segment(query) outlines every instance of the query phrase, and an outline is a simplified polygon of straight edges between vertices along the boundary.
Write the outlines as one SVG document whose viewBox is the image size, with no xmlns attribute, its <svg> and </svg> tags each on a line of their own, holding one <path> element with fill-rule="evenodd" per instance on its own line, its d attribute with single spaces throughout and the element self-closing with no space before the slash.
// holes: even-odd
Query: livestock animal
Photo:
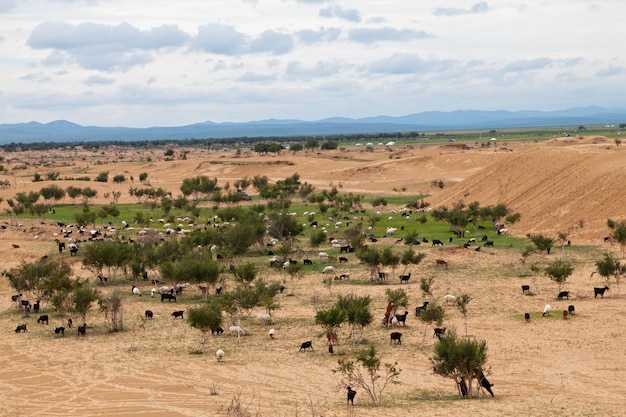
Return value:
<svg viewBox="0 0 626 417">
<path fill-rule="evenodd" d="M 176 311 L 172 312 L 171 316 L 175 319 L 179 317 L 182 319 L 184 319 L 183 314 L 184 316 L 184 310 L 178 310 L 180 311 Z"/>
<path fill-rule="evenodd" d="M 568 311 L 570 315 L 576 314 L 575 313 L 575 306 L 573 305 L 569 305 L 568 307 Z"/>
<path fill-rule="evenodd" d="M 304 259 L 303 262 L 304 265 L 313 265 L 313 264 L 312 260 L 308 259 Z"/>
<path fill-rule="evenodd" d="M 33 305 L 33 310 L 35 313 L 39 313 L 40 309 L 40 300 L 37 300 Z"/>
<path fill-rule="evenodd" d="M 605 291 L 609 290 L 611 289 L 607 286 L 606 286 L 602 288 L 596 287 L 594 287 L 594 298 L 597 298 L 598 295 L 600 295 L 602 299 L 603 298 Z"/>
<path fill-rule="evenodd" d="M 338 259 L 340 263 L 346 263 L 348 262 L 348 258 L 344 257 L 339 257 Z"/>
<path fill-rule="evenodd" d="M 151 296 L 153 299 L 155 295 L 157 290 L 155 289 L 157 288 L 152 288 L 151 291 Z"/>
<path fill-rule="evenodd" d="M 443 246 L 443 242 L 441 240 L 437 239 L 433 239 L 432 242 L 432 246 Z"/>
<path fill-rule="evenodd" d="M 162 294 L 161 295 L 161 302 L 165 301 L 163 300 L 168 300 L 168 302 L 172 300 L 176 302 L 176 296 L 172 294 L 164 293 Z"/>
<path fill-rule="evenodd" d="M 489 380 L 485 377 L 483 372 L 479 369 L 477 369 L 474 376 L 485 390 L 490 393 L 493 398 L 494 394 L 491 388 L 493 384 L 489 382 Z"/>
<path fill-rule="evenodd" d="M 20 300 L 22 296 L 22 293 L 18 294 L 16 294 L 11 296 L 11 300 L 14 302 L 16 302 Z"/>
<path fill-rule="evenodd" d="M 20 303 L 21 306 L 24 311 L 29 311 L 31 307 L 30 302 L 27 300 L 21 300 Z"/>
<path fill-rule="evenodd" d="M 224 333 L 224 332 L 223 328 L 218 326 L 217 328 L 211 328 L 211 334 L 217 334 L 219 335 Z"/>
<path fill-rule="evenodd" d="M 229 327 L 229 332 L 232 336 L 233 333 L 237 333 L 238 338 L 241 335 L 245 335 L 245 331 L 239 326 L 234 326 L 234 325 Z"/>
<path fill-rule="evenodd" d="M 448 262 L 442 259 L 436 259 L 436 265 L 438 266 L 440 265 L 445 267 L 446 269 L 448 266 Z"/>
<path fill-rule="evenodd" d="M 521 286 L 522 290 L 522 293 L 525 294 L 529 292 L 530 290 L 530 286 L 528 285 L 523 285 Z"/>
<path fill-rule="evenodd" d="M 18 249 L 16 248 L 20 248 L 21 247 L 17 244 L 12 244 L 12 247 Z"/>
<path fill-rule="evenodd" d="M 274 324 L 274 320 L 272 316 L 270 314 L 266 313 L 258 313 L 257 316 L 257 320 L 262 324 L 267 324 L 265 325 Z"/>
<path fill-rule="evenodd" d="M 330 265 L 325 267 L 324 267 L 322 271 L 323 274 L 328 273 L 334 273 L 336 270 L 334 266 Z"/>
<path fill-rule="evenodd" d="M 68 318 L 67 322 L 68 328 L 72 328 L 73 324 L 73 322 L 71 318 Z"/>
<path fill-rule="evenodd" d="M 347 246 L 341 246 L 340 249 L 340 253 L 349 253 L 351 246 L 349 245 L 345 245 Z"/>
<path fill-rule="evenodd" d="M 77 330 L 77 334 L 79 338 L 81 336 L 85 337 L 86 333 L 86 323 L 81 324 L 83 325 L 78 326 Z"/>
<path fill-rule="evenodd" d="M 273 328 L 269 330 L 268 335 L 271 339 L 274 339 L 275 338 L 275 334 L 276 332 L 274 328 Z"/>
<path fill-rule="evenodd" d="M 562 311 L 563 319 L 567 319 L 569 314 L 568 310 L 564 309 Z"/>
<path fill-rule="evenodd" d="M 150 310 L 145 310 L 145 318 L 148 319 L 152 319 L 154 315 L 152 311 Z"/>
<path fill-rule="evenodd" d="M 142 296 L 141 292 L 138 287 L 137 287 L 133 285 L 132 290 L 132 292 L 133 294 L 141 297 Z"/>
<path fill-rule="evenodd" d="M 456 296 L 450 294 L 446 294 L 444 297 L 445 304 L 448 305 L 456 305 L 457 301 L 457 300 Z"/>
<path fill-rule="evenodd" d="M 309 349 L 314 350 L 312 346 L 312 341 L 307 341 L 302 343 L 299 349 L 299 351 L 305 350 L 311 348 Z"/>
<path fill-rule="evenodd" d="M 544 308 L 542 313 L 542 317 L 543 316 L 549 315 L 549 314 L 551 311 L 551 305 L 547 304 Z"/>
<path fill-rule="evenodd" d="M 18 325 L 15 330 L 15 333 L 26 332 L 27 332 L 27 325 L 25 324 L 20 324 L 22 325 Z"/>
<path fill-rule="evenodd" d="M 400 283 L 401 284 L 405 283 L 406 282 L 407 284 L 411 276 L 411 273 L 408 274 L 403 274 L 399 275 Z"/>
<path fill-rule="evenodd" d="M 328 253 L 324 252 L 319 252 L 318 256 L 321 258 L 327 258 L 329 257 Z"/>
<path fill-rule="evenodd" d="M 467 384 L 464 378 L 461 378 L 459 382 L 457 382 L 458 387 L 460 395 L 464 398 L 468 396 L 468 389 Z"/>
<path fill-rule="evenodd" d="M 417 317 L 421 316 L 419 315 L 424 312 L 427 308 L 429 304 L 429 302 L 428 301 L 424 301 L 422 306 L 417 306 L 415 309 L 415 316 Z"/>
<path fill-rule="evenodd" d="M 435 337 L 436 336 L 440 341 L 441 339 L 441 338 L 444 334 L 446 330 L 445 326 L 444 328 L 434 328 L 434 332 L 433 337 Z"/>
<path fill-rule="evenodd" d="M 344 280 L 349 279 L 351 274 L 349 273 L 343 273 L 339 275 L 339 279 L 342 280 Z"/>
<path fill-rule="evenodd" d="M 100 282 L 100 283 L 104 283 L 106 284 L 108 280 L 108 277 L 100 275 L 97 275 L 97 277 Z"/>
<path fill-rule="evenodd" d="M 39 324 L 43 324 L 45 322 L 46 325 L 49 324 L 49 316 L 47 315 L 40 315 L 38 319 L 37 318 L 37 323 Z"/>
<path fill-rule="evenodd" d="M 565 298 L 569 300 L 569 291 L 560 291 L 557 296 L 558 301 L 559 300 L 563 300 L 561 299 Z"/>
<path fill-rule="evenodd" d="M 406 326 L 406 319 L 408 315 L 408 311 L 405 311 L 404 314 L 396 314 L 395 316 L 396 320 L 397 318 L 398 324 L 401 323 L 405 326 Z"/>
<path fill-rule="evenodd" d="M 56 327 L 56 325 L 53 329 L 55 334 L 60 335 L 58 334 L 64 335 L 65 328 L 61 326 L 62 327 Z"/>
<path fill-rule="evenodd" d="M 220 349 L 216 351 L 216 358 L 218 362 L 222 362 L 224 357 L 225 353 L 222 349 Z"/>
<path fill-rule="evenodd" d="M 71 256 L 77 255 L 79 248 L 77 244 L 75 243 L 70 243 L 68 246 L 70 253 Z"/>
<path fill-rule="evenodd" d="M 494 246 L 494 242 L 492 241 L 487 241 L 484 243 L 484 247 L 492 247 Z"/>
<path fill-rule="evenodd" d="M 347 388 L 347 402 L 353 405 L 355 404 L 353 402 L 357 392 L 354 390 L 349 386 Z"/>
<path fill-rule="evenodd" d="M 390 344 L 392 344 L 395 340 L 396 344 L 401 344 L 401 339 L 402 333 L 400 332 L 392 332 L 390 335 Z"/>
<path fill-rule="evenodd" d="M 526 323 L 530 322 L 530 313 L 526 312 L 524 315 L 525 321 Z"/>
</svg>

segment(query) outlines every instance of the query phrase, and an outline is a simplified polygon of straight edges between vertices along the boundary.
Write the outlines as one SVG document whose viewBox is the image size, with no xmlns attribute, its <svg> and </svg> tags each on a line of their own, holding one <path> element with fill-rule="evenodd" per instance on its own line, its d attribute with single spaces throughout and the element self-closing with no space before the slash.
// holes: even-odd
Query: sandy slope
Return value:
<svg viewBox="0 0 626 417">
<path fill-rule="evenodd" d="M 604 284 L 596 276 L 590 278 L 595 258 L 605 247 L 589 250 L 567 247 L 565 255 L 576 262 L 576 271 L 568 284 L 573 300 L 555 301 L 556 285 L 543 276 L 518 277 L 523 272 L 518 252 L 500 248 L 476 252 L 447 246 L 439 249 L 419 248 L 428 254 L 425 261 L 412 269 L 413 277 L 435 276 L 436 294 L 468 292 L 472 296 L 467 323 L 468 334 L 488 341 L 492 381 L 497 398 L 456 402 L 453 384 L 432 374 L 428 359 L 434 342 L 432 332 L 415 319 L 411 311 L 401 346 L 388 346 L 388 330 L 374 325 L 365 330 L 365 338 L 378 344 L 385 361 L 397 361 L 402 371 L 400 384 L 385 391 L 385 407 L 372 409 L 363 391 L 359 390 L 354 411 L 345 410 L 345 391 L 336 389 L 340 378 L 332 372 L 338 356 L 352 353 L 346 329 L 339 337 L 343 340 L 336 356 L 328 356 L 320 327 L 310 324 L 314 306 L 332 302 L 336 294 L 355 292 L 372 296 L 375 318 L 383 315 L 385 289 L 400 287 L 395 279 L 388 284 L 373 286 L 363 283 L 368 272 L 352 258 L 346 268 L 354 278 L 329 290 L 321 284 L 322 275 L 311 274 L 285 285 L 289 288 L 280 299 L 281 309 L 276 312 L 278 339 L 270 341 L 266 327 L 251 319 L 241 322 L 249 333 L 240 340 L 229 336 L 210 337 L 205 355 L 190 355 L 200 336 L 184 322 L 170 318 L 172 310 L 192 307 L 184 298 L 175 306 L 148 297 L 132 298 L 128 289 L 125 307 L 126 333 L 107 334 L 101 314 L 95 308 L 88 318 L 88 337 L 79 340 L 74 332 L 55 338 L 50 327 L 66 322 L 44 305 L 44 312 L 51 314 L 50 326 L 36 324 L 36 315 L 22 318 L 9 299 L 13 292 L 4 279 L 0 283 L 0 323 L 5 335 L 0 341 L 3 366 L 0 372 L 0 416 L 225 416 L 233 398 L 238 396 L 250 415 L 277 416 L 519 415 L 540 416 L 622 415 L 626 390 L 626 369 L 621 363 L 626 338 L 624 300 L 616 285 L 604 300 L 592 298 L 592 287 Z M 160 151 L 125 154 L 120 151 L 85 155 L 78 151 L 67 156 L 5 155 L 5 165 L 28 164 L 9 178 L 14 186 L 0 193 L 5 202 L 17 193 L 37 190 L 51 182 L 32 183 L 33 172 L 59 171 L 62 176 L 95 175 L 104 171 L 138 178 L 141 172 L 149 172 L 151 185 L 171 190 L 175 196 L 184 176 L 206 175 L 218 177 L 221 183 L 259 174 L 278 180 L 299 172 L 301 179 L 321 188 L 340 183 L 343 191 L 389 195 L 393 188 L 407 187 L 406 193 L 430 192 L 432 205 L 478 200 L 484 205 L 504 202 L 522 214 L 522 220 L 510 229 L 517 235 L 533 232 L 555 233 L 570 227 L 575 241 L 599 242 L 606 233 L 606 218 L 623 218 L 625 153 L 610 146 L 610 142 L 588 139 L 532 144 L 463 149 L 449 146 L 409 147 L 371 153 L 357 151 L 257 157 L 218 151 L 190 153 L 187 160 L 163 161 Z M 0 256 L 4 269 L 45 254 L 56 255 L 52 234 L 57 227 L 34 221 L 0 230 Z M 107 202 L 104 192 L 122 191 L 121 201 L 132 201 L 126 192 L 131 184 L 60 181 L 54 184 L 98 188 L 100 202 Z M 446 326 L 465 333 L 464 319 L 454 307 L 446 307 Z M 415 280 L 406 288 L 413 308 L 423 300 Z M 566 321 L 559 317 L 559 311 L 574 303 L 578 314 Z M 300 342 L 312 339 L 315 352 L 297 352 Z M 539 312 L 547 302 L 556 310 L 551 318 L 542 318 Z M 226 361 L 218 365 L 212 353 L 218 348 L 226 350 Z M 445 258 L 451 266 L 446 271 L 433 265 L 436 258 Z M 145 322 L 140 318 L 147 307 L 155 312 L 155 320 Z M 521 296 L 520 284 L 530 284 L 535 296 Z M 24 321 L 30 332 L 15 335 L 14 327 Z M 429 186 L 437 178 L 447 182 L 443 191 Z M 77 264 L 77 275 L 93 280 L 93 276 Z M 533 312 L 531 324 L 523 324 L 523 312 Z M 552 260 L 538 253 L 528 263 Z M 264 269 L 263 276 L 269 279 L 282 277 Z M 20 242 L 20 249 L 11 248 L 11 242 Z M 141 283 L 145 295 L 150 286 Z"/>
</svg>

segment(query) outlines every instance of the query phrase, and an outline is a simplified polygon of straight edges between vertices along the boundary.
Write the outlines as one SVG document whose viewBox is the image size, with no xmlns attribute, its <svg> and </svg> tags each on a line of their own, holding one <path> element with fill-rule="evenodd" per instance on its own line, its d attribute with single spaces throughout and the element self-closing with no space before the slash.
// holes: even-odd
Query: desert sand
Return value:
<svg viewBox="0 0 626 417">
<path fill-rule="evenodd" d="M 344 329 L 334 355 L 328 355 L 322 328 L 310 322 L 316 308 L 333 302 L 337 294 L 370 294 L 375 318 L 384 315 L 386 289 L 401 287 L 395 277 L 382 285 L 367 285 L 368 270 L 353 257 L 345 268 L 352 277 L 327 289 L 320 274 L 308 274 L 294 281 L 268 268 L 261 273 L 265 279 L 287 279 L 275 318 L 276 340 L 267 337 L 268 327 L 248 318 L 241 322 L 248 334 L 239 338 L 227 335 L 209 337 L 204 355 L 191 354 L 201 335 L 184 321 L 171 319 L 171 311 L 195 306 L 183 298 L 175 305 L 148 296 L 150 284 L 142 285 L 144 297 L 132 297 L 128 287 L 124 310 L 126 332 L 107 333 L 97 306 L 86 316 L 89 326 L 86 338 L 78 338 L 74 328 L 63 337 L 54 336 L 52 327 L 66 322 L 44 303 L 43 312 L 51 315 L 49 326 L 36 324 L 36 313 L 23 318 L 9 298 L 14 292 L 4 277 L 0 282 L 0 353 L 3 359 L 0 374 L 0 415 L 13 416 L 376 416 L 461 415 L 562 416 L 623 415 L 626 404 L 626 367 L 622 365 L 626 345 L 624 296 L 614 282 L 604 299 L 593 298 L 593 286 L 604 286 L 604 280 L 593 273 L 595 260 L 605 251 L 622 252 L 601 238 L 609 234 L 606 218 L 624 219 L 626 153 L 604 137 L 557 138 L 547 142 L 523 142 L 490 144 L 400 145 L 370 153 L 357 149 L 263 156 L 229 150 L 189 150 L 186 160 L 165 161 L 162 149 L 147 151 L 104 150 L 86 151 L 3 153 L 4 176 L 13 185 L 0 191 L 0 210 L 18 192 L 35 191 L 46 185 L 89 187 L 99 190 L 95 203 L 109 203 L 105 193 L 121 191 L 119 203 L 133 202 L 127 188 L 138 185 L 139 173 L 148 172 L 150 186 L 163 188 L 178 196 L 182 178 L 203 175 L 218 178 L 220 186 L 246 176 L 267 175 L 272 181 L 296 174 L 319 189 L 339 185 L 340 191 L 382 196 L 428 194 L 431 206 L 477 201 L 484 205 L 503 203 L 521 214 L 521 220 L 508 228 L 513 235 L 569 233 L 573 245 L 548 255 L 534 254 L 528 262 L 544 262 L 563 256 L 573 261 L 576 269 L 566 284 L 572 295 L 571 300 L 556 301 L 557 285 L 541 274 L 523 273 L 519 250 L 498 247 L 477 252 L 450 245 L 417 248 L 427 255 L 422 263 L 410 269 L 414 278 L 404 287 L 411 301 L 401 346 L 389 346 L 389 330 L 374 324 L 365 329 L 365 338 L 378 346 L 383 362 L 397 362 L 401 370 L 399 384 L 385 389 L 382 406 L 375 408 L 362 390 L 358 390 L 354 407 L 347 407 L 345 390 L 339 388 L 340 377 L 333 372 L 339 357 L 348 357 L 354 350 Z M 419 277 L 435 277 L 435 296 L 465 292 L 471 295 L 467 324 L 454 306 L 446 307 L 446 327 L 488 342 L 490 378 L 496 396 L 459 401 L 453 382 L 433 374 L 429 360 L 436 340 L 412 312 L 424 299 L 419 290 Z M 3 270 L 44 256 L 58 256 L 53 235 L 59 228 L 45 219 L 1 220 L 8 228 L 0 230 L 0 256 Z M 32 182 L 33 174 L 58 171 L 61 178 L 108 173 L 135 177 L 133 185 L 76 181 Z M 75 257 L 76 275 L 93 281 L 94 277 Z M 574 303 L 577 314 L 564 321 L 559 312 Z M 312 340 L 314 352 L 298 352 L 301 341 Z M 546 303 L 553 305 L 553 315 L 543 318 L 540 313 Z M 218 363 L 213 352 L 221 347 L 226 353 L 224 362 Z M 522 296 L 520 285 L 530 284 L 534 296 Z M 15 334 L 15 325 L 27 322 L 28 333 Z M 143 321 L 143 311 L 149 308 L 155 312 L 154 320 Z M 448 260 L 449 269 L 435 267 L 437 257 Z M 445 188 L 431 187 L 433 180 L 444 180 Z M 523 313 L 534 314 L 529 324 L 524 323 Z M 394 238 L 383 238 L 378 244 L 394 244 Z"/>
</svg>

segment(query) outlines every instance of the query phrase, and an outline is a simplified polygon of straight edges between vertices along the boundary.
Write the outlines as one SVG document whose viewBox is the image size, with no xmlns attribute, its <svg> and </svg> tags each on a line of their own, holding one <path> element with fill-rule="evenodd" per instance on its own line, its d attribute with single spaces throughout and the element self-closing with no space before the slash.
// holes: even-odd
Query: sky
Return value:
<svg viewBox="0 0 626 417">
<path fill-rule="evenodd" d="M 626 109 L 626 58 L 621 43 L 626 37 L 626 3 L 622 0 L 488 0 L 174 0 L 0 0 L 0 123 L 47 122 L 64 119 L 82 125 L 142 127 L 184 125 L 202 122 L 240 122 L 270 119 L 318 120 L 333 117 L 361 118 L 381 115 L 398 116 L 427 111 L 481 110 L 552 110 L 591 106 Z"/>
</svg>

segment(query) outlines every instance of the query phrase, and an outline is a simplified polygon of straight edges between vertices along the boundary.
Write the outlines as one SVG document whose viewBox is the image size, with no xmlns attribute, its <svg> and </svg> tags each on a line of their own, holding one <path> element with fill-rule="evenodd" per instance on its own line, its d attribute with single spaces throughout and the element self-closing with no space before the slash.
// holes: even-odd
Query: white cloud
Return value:
<svg viewBox="0 0 626 417">
<path fill-rule="evenodd" d="M 84 82 L 84 84 L 88 86 L 97 85 L 111 85 L 115 83 L 115 79 L 109 77 L 105 77 L 100 75 L 92 75 L 87 78 Z"/>
</svg>

